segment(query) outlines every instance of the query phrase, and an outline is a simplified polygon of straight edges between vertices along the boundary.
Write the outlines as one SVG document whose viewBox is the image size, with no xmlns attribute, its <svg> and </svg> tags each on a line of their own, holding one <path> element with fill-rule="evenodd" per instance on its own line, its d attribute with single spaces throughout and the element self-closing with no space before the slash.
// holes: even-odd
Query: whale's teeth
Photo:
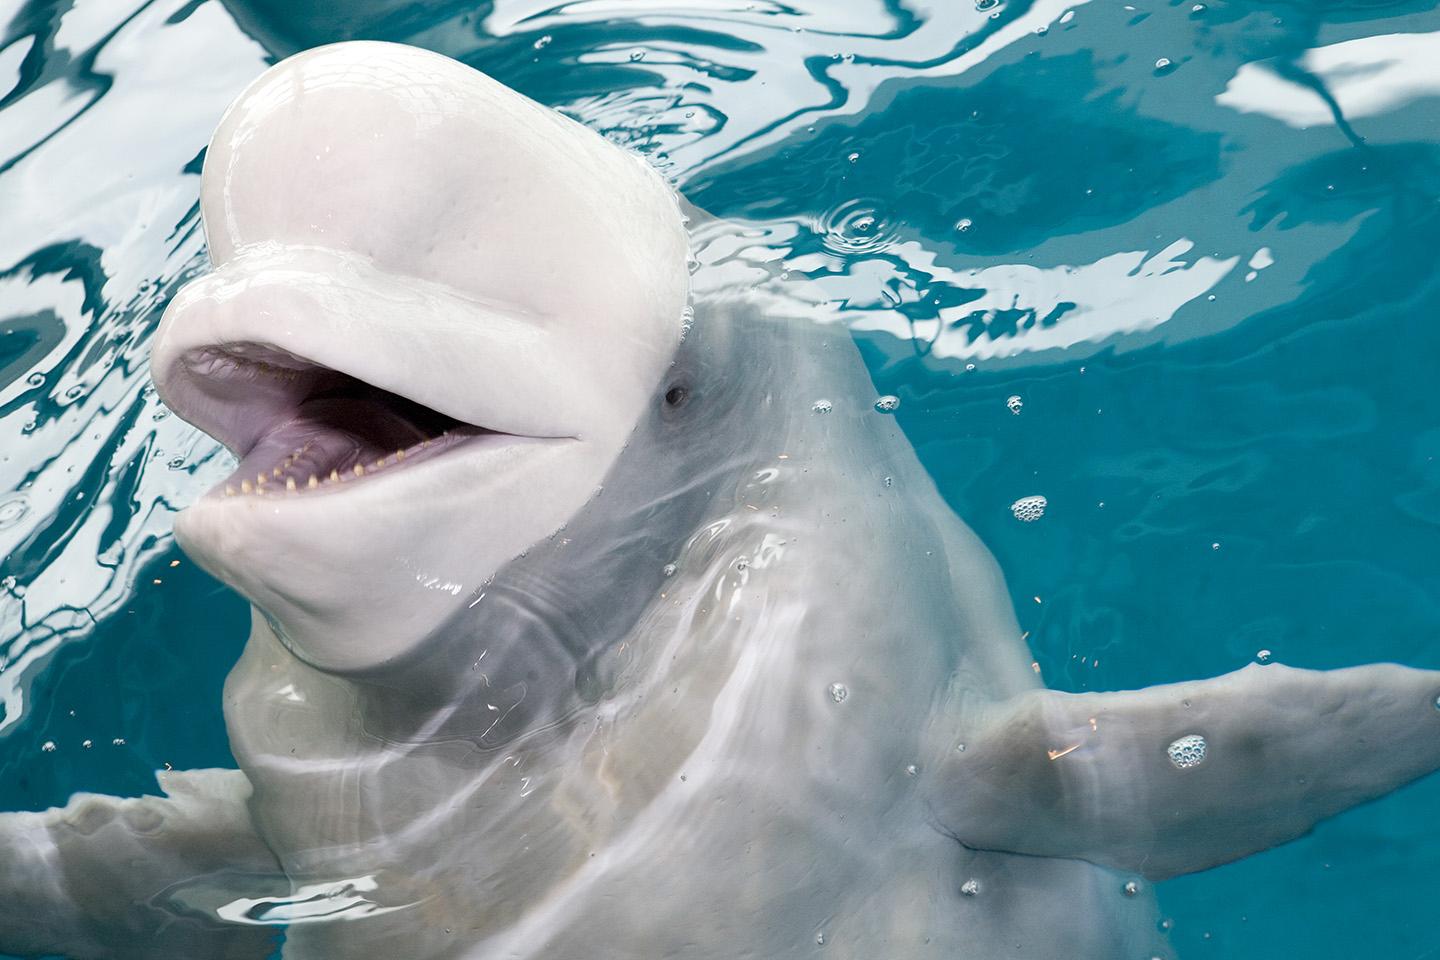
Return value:
<svg viewBox="0 0 1440 960">
<path fill-rule="evenodd" d="M 277 467 L 273 468 L 272 473 L 274 478 L 279 479 L 282 475 L 281 467 Z"/>
<path fill-rule="evenodd" d="M 382 457 L 373 464 L 372 469 L 378 470 L 382 468 L 386 465 L 385 458 Z"/>
<path fill-rule="evenodd" d="M 286 489 L 291 492 L 295 491 L 297 487 L 294 477 L 286 477 Z"/>
<path fill-rule="evenodd" d="M 262 472 L 257 475 L 256 482 L 256 486 L 262 486 L 268 481 L 266 475 Z"/>
<path fill-rule="evenodd" d="M 403 449 L 395 451 L 395 456 L 397 461 L 401 461 L 405 458 L 405 454 Z"/>
<path fill-rule="evenodd" d="M 241 480 L 241 491 L 246 494 L 252 493 L 254 489 L 253 485 L 247 480 Z"/>
<path fill-rule="evenodd" d="M 314 489 L 318 487 L 319 483 L 316 476 L 311 474 L 306 486 L 310 489 Z"/>
<path fill-rule="evenodd" d="M 225 496 L 229 497 L 235 495 L 236 491 L 234 487 L 227 484 L 225 488 Z"/>
<path fill-rule="evenodd" d="M 337 470 L 333 469 L 330 472 L 328 479 L 332 481 L 339 481 L 339 475 Z"/>
<path fill-rule="evenodd" d="M 358 463 L 354 465 L 353 472 L 356 477 L 360 477 L 364 475 L 364 466 Z"/>
</svg>

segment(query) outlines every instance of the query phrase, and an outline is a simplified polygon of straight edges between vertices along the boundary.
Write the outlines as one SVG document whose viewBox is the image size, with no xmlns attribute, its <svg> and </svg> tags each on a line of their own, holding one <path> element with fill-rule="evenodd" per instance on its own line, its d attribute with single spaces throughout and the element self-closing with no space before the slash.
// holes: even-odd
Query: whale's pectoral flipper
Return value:
<svg viewBox="0 0 1440 960">
<path fill-rule="evenodd" d="M 1324 672 L 1257 664 L 1215 679 L 1153 687 L 1131 692 L 1070 694 L 1037 689 L 1008 701 L 982 732 L 946 758 L 933 806 L 942 826 L 967 846 L 1045 856 L 1079 858 L 1160 879 L 1216 866 L 1300 836 L 1321 819 L 1378 796 L 1440 767 L 1440 673 L 1381 664 Z"/>
<path fill-rule="evenodd" d="M 79 958 L 262 958 L 273 949 L 273 932 L 265 928 L 224 924 L 186 888 L 202 888 L 199 900 L 211 900 L 229 890 L 253 892 L 258 885 L 272 888 L 281 877 L 278 862 L 254 832 L 247 806 L 251 786 L 243 773 L 232 770 L 199 770 L 159 774 L 166 797 L 119 798 L 79 793 L 64 807 L 43 812 L 0 813 L 0 953 L 32 954 L 61 952 Z"/>
</svg>

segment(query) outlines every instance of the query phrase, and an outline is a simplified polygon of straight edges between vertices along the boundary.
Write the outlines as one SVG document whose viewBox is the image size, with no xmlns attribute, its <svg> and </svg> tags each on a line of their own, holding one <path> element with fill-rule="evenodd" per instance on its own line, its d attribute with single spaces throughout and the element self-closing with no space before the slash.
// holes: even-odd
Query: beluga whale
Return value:
<svg viewBox="0 0 1440 960">
<path fill-rule="evenodd" d="M 1322 672 L 1258 663 L 1221 677 L 1131 691 L 1072 694 L 1046 689 L 1034 671 L 994 558 L 941 497 L 894 419 L 874 409 L 875 389 L 849 336 L 755 275 L 746 230 L 689 207 L 643 160 L 467 66 L 392 43 L 351 42 L 305 51 L 270 68 L 224 114 L 205 157 L 200 200 L 212 269 L 173 297 L 153 342 L 152 377 L 167 406 L 233 452 L 236 471 L 177 517 L 182 549 L 254 604 L 252 634 L 223 691 L 234 770 L 160 771 L 161 796 L 76 795 L 63 809 L 0 815 L 0 951 L 80 957 L 369 958 L 795 958 L 1170 959 L 1151 885 L 1261 851 L 1440 767 L 1440 673 L 1383 663 Z"/>
</svg>

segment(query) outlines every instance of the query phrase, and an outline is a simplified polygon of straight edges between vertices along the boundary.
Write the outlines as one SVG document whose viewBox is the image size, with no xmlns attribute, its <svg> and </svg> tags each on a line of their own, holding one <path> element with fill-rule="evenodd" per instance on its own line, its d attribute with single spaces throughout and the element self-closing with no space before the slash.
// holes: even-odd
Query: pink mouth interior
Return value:
<svg viewBox="0 0 1440 960">
<path fill-rule="evenodd" d="M 258 344 L 236 344 L 197 351 L 187 358 L 187 368 L 205 399 L 205 407 L 224 423 L 218 435 L 242 454 L 236 471 L 215 492 L 224 495 L 284 495 L 338 488 L 385 470 L 401 469 L 445 452 L 466 441 L 496 432 L 464 423 L 411 400 L 276 349 Z"/>
</svg>

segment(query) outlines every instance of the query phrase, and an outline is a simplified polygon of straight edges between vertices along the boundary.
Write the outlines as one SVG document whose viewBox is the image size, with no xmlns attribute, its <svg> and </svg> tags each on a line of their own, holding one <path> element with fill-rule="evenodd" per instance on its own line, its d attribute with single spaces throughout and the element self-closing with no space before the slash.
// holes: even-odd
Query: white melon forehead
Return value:
<svg viewBox="0 0 1440 960">
<path fill-rule="evenodd" d="M 206 156 L 201 204 L 213 261 L 220 266 L 253 244 L 317 246 L 364 255 L 383 271 L 434 281 L 487 300 L 511 303 L 544 315 L 596 309 L 632 316 L 670 308 L 683 293 L 685 237 L 673 191 L 647 165 L 569 120 L 460 63 L 427 51 L 386 43 L 354 42 L 323 47 L 291 58 L 264 74 L 240 96 L 220 123 Z"/>
</svg>

